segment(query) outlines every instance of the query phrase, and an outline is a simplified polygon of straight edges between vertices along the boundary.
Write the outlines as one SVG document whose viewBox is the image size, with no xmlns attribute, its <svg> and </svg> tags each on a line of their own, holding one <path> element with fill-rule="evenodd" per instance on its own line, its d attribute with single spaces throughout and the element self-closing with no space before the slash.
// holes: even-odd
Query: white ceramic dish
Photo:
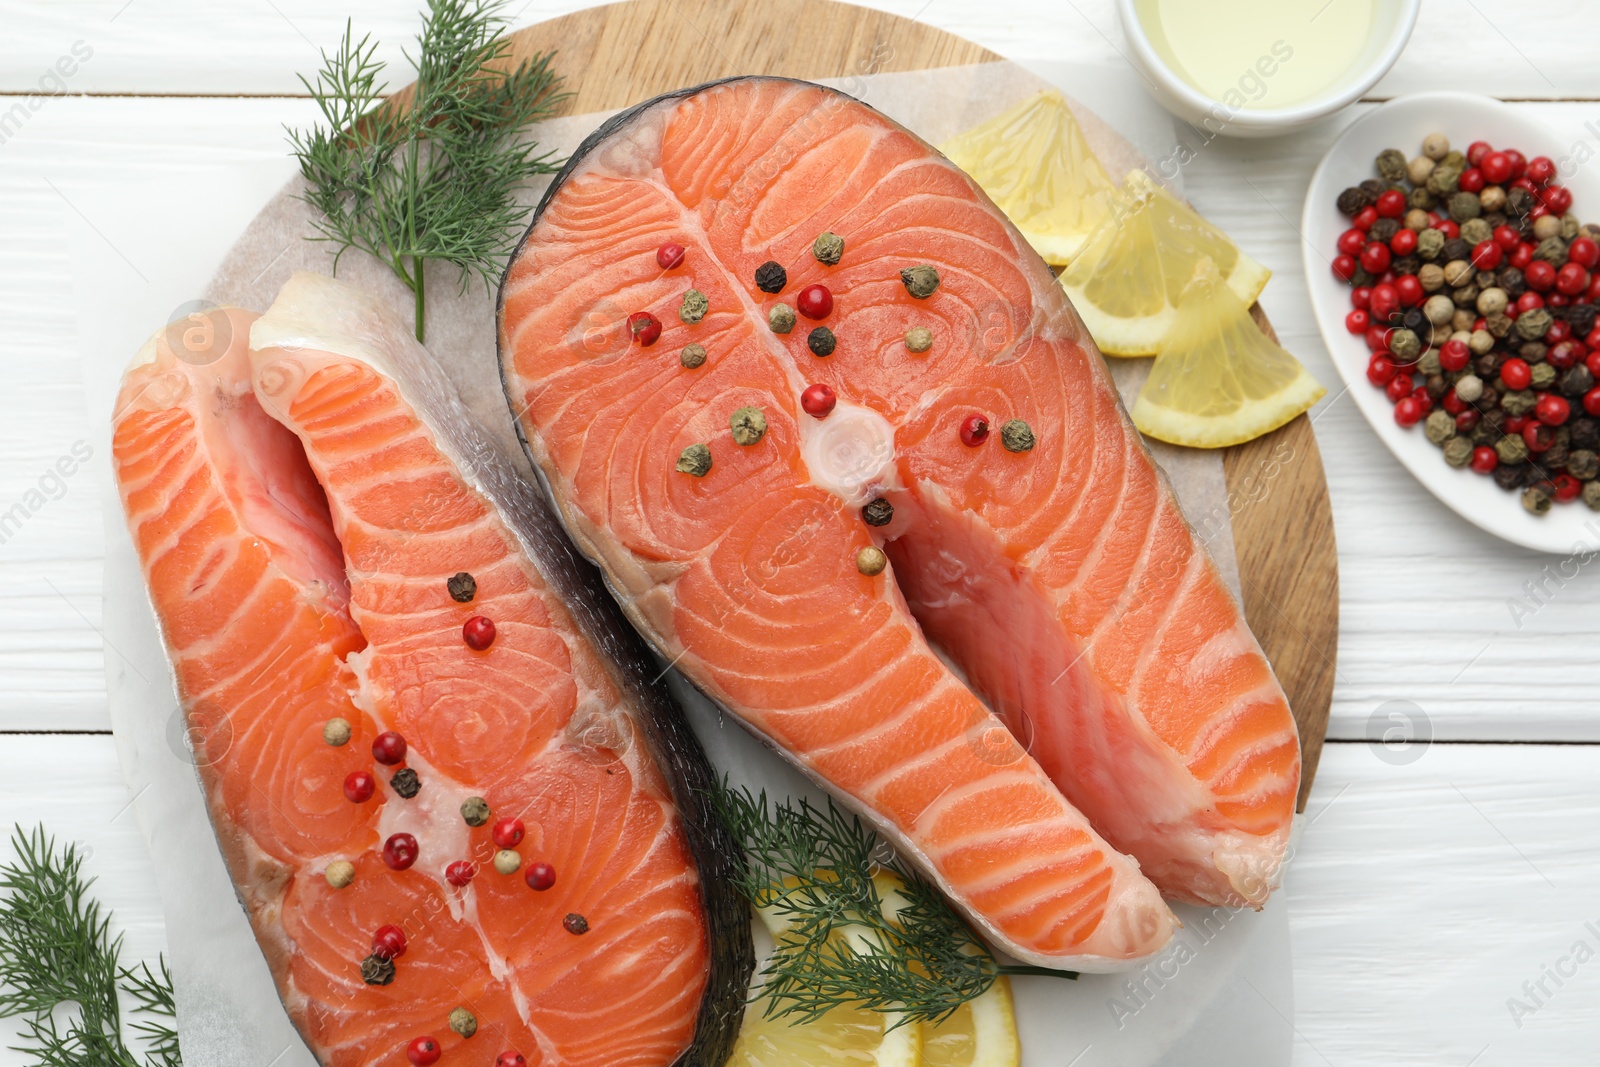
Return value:
<svg viewBox="0 0 1600 1067">
<path fill-rule="evenodd" d="M 1406 46 L 1421 6 L 1421 0 L 1379 0 L 1373 28 L 1360 59 L 1341 81 L 1329 87 L 1322 96 L 1295 107 L 1265 110 L 1231 108 L 1201 92 L 1171 70 L 1153 47 L 1136 10 L 1136 0 L 1117 0 L 1117 11 L 1129 47 L 1129 59 L 1145 74 L 1159 101 L 1171 112 L 1209 134 L 1246 138 L 1272 137 L 1314 124 L 1355 101 L 1388 72 Z"/>
<path fill-rule="evenodd" d="M 1420 424 L 1406 429 L 1394 422 L 1392 403 L 1364 377 L 1369 354 L 1363 339 L 1346 331 L 1344 321 L 1350 309 L 1348 286 L 1333 275 L 1329 266 L 1338 236 L 1350 223 L 1334 206 L 1340 190 L 1374 176 L 1373 159 L 1385 148 L 1395 147 L 1410 156 L 1418 153 L 1423 136 L 1435 131 L 1446 133 L 1455 148 L 1480 139 L 1498 147 L 1516 147 L 1530 158 L 1543 154 L 1559 160 L 1566 148 L 1553 133 L 1531 121 L 1527 113 L 1486 97 L 1452 91 L 1408 95 L 1379 107 L 1350 126 L 1331 147 L 1312 176 L 1302 217 L 1302 256 L 1316 318 L 1333 363 L 1353 399 L 1380 439 L 1429 492 L 1470 522 L 1501 539 L 1542 552 L 1565 554 L 1600 543 L 1600 515 L 1576 501 L 1557 505 L 1541 518 L 1522 509 L 1519 493 L 1502 490 L 1488 477 L 1446 465 L 1441 450 L 1427 441 Z M 1563 176 L 1579 213 L 1600 214 L 1600 173 L 1583 169 Z"/>
</svg>

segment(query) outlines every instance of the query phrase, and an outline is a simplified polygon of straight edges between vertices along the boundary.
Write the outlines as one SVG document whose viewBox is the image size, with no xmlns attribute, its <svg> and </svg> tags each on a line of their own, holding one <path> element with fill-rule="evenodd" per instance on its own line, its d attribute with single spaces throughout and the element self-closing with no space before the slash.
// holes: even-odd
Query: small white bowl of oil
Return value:
<svg viewBox="0 0 1600 1067">
<path fill-rule="evenodd" d="M 1415 24 L 1421 0 L 1118 0 L 1118 11 L 1133 61 L 1166 108 L 1211 136 L 1262 137 L 1288 132 L 1317 122 L 1358 99 L 1388 71 L 1403 50 Z"/>
</svg>

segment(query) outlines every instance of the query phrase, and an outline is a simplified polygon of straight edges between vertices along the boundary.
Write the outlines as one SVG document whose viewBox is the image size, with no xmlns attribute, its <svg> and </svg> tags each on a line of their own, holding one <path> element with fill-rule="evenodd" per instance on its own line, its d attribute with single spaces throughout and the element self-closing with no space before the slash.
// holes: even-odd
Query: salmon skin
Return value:
<svg viewBox="0 0 1600 1067">
<path fill-rule="evenodd" d="M 320 1062 L 341 1067 L 405 1062 L 409 1043 L 426 1036 L 450 1062 L 485 1063 L 512 1049 L 533 1065 L 721 1067 L 736 1036 L 753 961 L 747 908 L 730 885 L 735 848 L 706 808 L 710 769 L 644 648 L 524 476 L 524 461 L 501 455 L 410 332 L 366 294 L 321 275 L 296 273 L 264 316 L 233 310 L 209 315 L 210 334 L 185 343 L 158 334 L 128 369 L 114 420 L 114 464 L 124 505 L 193 735 L 204 795 L 230 872 L 291 1018 Z M 519 871 L 496 869 L 495 822 L 511 815 L 523 821 Z M 372 743 L 385 730 L 406 739 L 403 761 L 378 763 Z M 481 651 L 466 644 L 463 626 L 476 615 L 494 622 L 494 641 Z M 374 950 L 381 926 L 401 928 L 405 952 L 385 963 Z M 360 803 L 345 796 L 349 773 L 373 775 L 376 793 Z M 469 824 L 462 805 L 472 796 L 488 801 L 488 824 Z M 525 877 L 534 862 L 551 866 L 555 883 L 538 891 Z M 335 717 L 351 724 L 348 743 L 330 744 L 323 729 Z M 454 884 L 445 869 L 459 860 L 477 865 L 468 885 Z M 457 1007 L 476 1019 L 476 1035 L 451 1027 Z M 448 582 L 458 571 L 472 575 L 476 590 Z"/>
<path fill-rule="evenodd" d="M 668 94 L 615 116 L 586 141 L 547 191 L 502 280 L 498 309 L 502 377 L 525 444 L 569 531 L 643 635 L 701 690 L 873 824 L 945 890 L 997 946 L 1031 963 L 1084 970 L 1120 969 L 1161 949 L 1176 922 L 1162 899 L 1260 907 L 1278 880 L 1299 778 L 1298 736 L 1284 696 L 1239 609 L 1123 410 L 1100 355 L 1048 268 L 979 188 L 926 143 L 860 101 L 812 83 L 752 76 Z M 779 333 L 770 316 L 814 282 L 832 291 L 833 310 Z M 813 382 L 831 387 L 838 403 L 821 419 L 802 410 L 800 395 Z M 627 317 L 648 311 L 663 325 L 653 345 L 632 337 Z M 813 253 L 813 240 L 828 230 L 845 240 L 836 265 Z M 989 420 L 988 439 L 965 444 L 959 429 L 972 413 Z M 734 411 L 760 408 L 766 432 L 751 444 L 748 416 L 736 430 Z M 655 253 L 667 241 L 687 250 L 681 265 L 663 270 Z M 691 286 L 706 296 L 704 317 L 678 313 Z M 859 551 L 884 550 L 888 569 L 858 566 Z M 914 352 L 908 331 L 928 328 L 932 344 Z M 830 328 L 837 347 L 812 344 L 817 325 Z M 703 363 L 679 355 L 690 343 L 705 349 Z"/>
</svg>

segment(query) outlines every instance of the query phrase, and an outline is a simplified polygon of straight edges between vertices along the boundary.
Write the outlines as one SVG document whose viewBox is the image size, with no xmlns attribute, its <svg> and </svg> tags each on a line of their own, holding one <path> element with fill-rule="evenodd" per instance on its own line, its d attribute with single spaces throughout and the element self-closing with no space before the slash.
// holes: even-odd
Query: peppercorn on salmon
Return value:
<svg viewBox="0 0 1600 1067">
<path fill-rule="evenodd" d="M 668 95 L 616 116 L 582 146 L 546 194 L 501 283 L 499 337 L 503 379 L 527 446 L 577 545 L 600 565 L 629 619 L 697 686 L 873 823 L 924 868 L 1001 948 L 1034 964 L 1112 970 L 1157 951 L 1175 923 L 1160 897 L 1237 906 L 1265 902 L 1281 865 L 1299 780 L 1299 740 L 1284 696 L 1242 615 L 1124 412 L 1097 350 L 1047 267 L 972 181 L 926 144 L 866 105 L 823 87 L 780 78 L 740 78 Z M 741 444 L 729 419 L 746 407 L 762 413 L 765 433 Z M 691 286 L 707 298 L 704 315 L 685 322 L 679 304 Z M 826 327 L 833 347 L 822 356 L 811 331 Z"/>
<path fill-rule="evenodd" d="M 654 683 L 646 651 L 569 546 L 540 498 L 477 428 L 430 357 L 365 294 L 320 275 L 296 274 L 265 316 L 219 311 L 189 348 L 159 334 L 128 369 L 114 421 L 114 463 L 123 500 L 196 746 L 204 795 L 233 878 L 291 1017 L 321 1063 L 344 1066 L 433 1061 L 489 1064 L 508 1050 L 532 1065 L 721 1065 L 737 1032 L 751 964 L 747 912 L 726 881 L 732 846 L 703 807 L 709 772 L 677 709 Z"/>
</svg>

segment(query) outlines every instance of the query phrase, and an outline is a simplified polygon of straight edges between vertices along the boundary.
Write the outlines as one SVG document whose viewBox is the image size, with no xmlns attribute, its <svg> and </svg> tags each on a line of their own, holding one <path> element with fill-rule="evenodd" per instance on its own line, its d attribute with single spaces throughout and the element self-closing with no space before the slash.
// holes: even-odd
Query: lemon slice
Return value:
<svg viewBox="0 0 1600 1067">
<path fill-rule="evenodd" d="M 1116 211 L 1090 238 L 1060 280 L 1101 351 L 1109 355 L 1134 356 L 1155 354 L 1173 321 L 1176 306 L 1200 259 L 1209 258 L 1234 294 L 1248 306 L 1258 297 L 1271 271 L 1242 253 L 1227 236 L 1138 170 L 1131 172 L 1118 194 Z"/>
<path fill-rule="evenodd" d="M 1115 187 L 1087 145 L 1083 133 L 1060 92 L 1041 91 L 1014 107 L 940 145 L 945 155 L 964 170 L 1012 221 L 1036 251 L 1051 265 L 1068 264 L 1095 229 L 1112 216 Z"/>
<path fill-rule="evenodd" d="M 922 1067 L 1018 1067 L 1021 1053 L 1009 980 L 1002 975 L 987 992 L 961 1006 L 947 1019 L 936 1025 L 922 1024 Z"/>
<path fill-rule="evenodd" d="M 1283 425 L 1312 406 L 1326 391 L 1292 355 L 1266 337 L 1252 320 L 1247 303 L 1228 286 L 1214 263 L 1204 258 L 1197 265 L 1193 279 L 1183 293 L 1150 374 L 1132 407 L 1131 418 L 1142 433 L 1175 444 L 1208 448 L 1223 447 L 1250 440 Z"/>
</svg>

